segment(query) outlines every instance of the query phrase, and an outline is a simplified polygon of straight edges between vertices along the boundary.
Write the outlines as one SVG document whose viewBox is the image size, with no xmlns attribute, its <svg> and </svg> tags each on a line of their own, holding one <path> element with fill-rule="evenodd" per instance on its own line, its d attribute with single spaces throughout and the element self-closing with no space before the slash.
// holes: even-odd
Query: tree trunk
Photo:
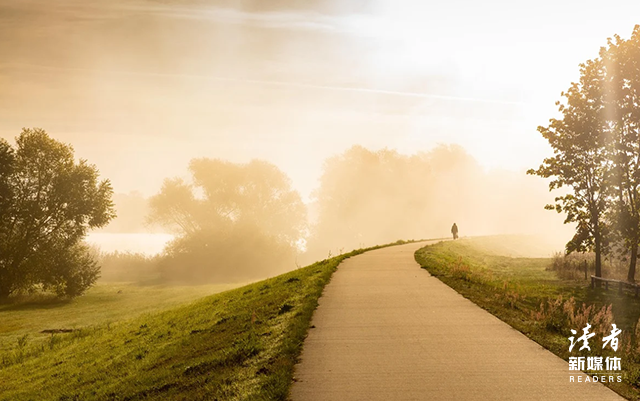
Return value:
<svg viewBox="0 0 640 401">
<path fill-rule="evenodd" d="M 595 245 L 595 276 L 598 277 L 602 277 L 602 273 L 601 252 L 601 240 L 599 232 L 595 232 L 597 233 L 594 235 Z"/>
<path fill-rule="evenodd" d="M 627 281 L 631 282 L 635 282 L 635 275 L 637 258 L 638 250 L 638 246 L 637 241 L 632 245 L 631 252 L 629 270 L 628 272 Z"/>
<path fill-rule="evenodd" d="M 9 285 L 3 285 L 3 284 L 0 280 L 0 304 L 5 302 L 8 298 L 11 293 L 11 290 Z"/>
</svg>

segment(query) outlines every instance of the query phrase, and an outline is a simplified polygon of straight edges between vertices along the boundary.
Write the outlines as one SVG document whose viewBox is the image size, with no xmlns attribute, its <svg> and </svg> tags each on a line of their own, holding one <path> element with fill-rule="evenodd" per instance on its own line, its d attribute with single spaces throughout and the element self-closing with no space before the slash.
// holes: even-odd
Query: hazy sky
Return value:
<svg viewBox="0 0 640 401">
<path fill-rule="evenodd" d="M 120 193 L 136 189 L 148 195 L 157 192 L 163 178 L 184 173 L 191 157 L 219 157 L 239 162 L 261 157 L 282 167 L 305 198 L 316 187 L 324 159 L 357 143 L 370 148 L 393 147 L 405 153 L 431 148 L 438 143 L 460 143 L 485 166 L 521 170 L 538 165 L 549 149 L 535 128 L 553 116 L 560 92 L 578 77 L 578 63 L 594 57 L 607 38 L 617 33 L 628 38 L 640 15 L 639 1 L 546 1 L 526 2 L 503 1 L 306 1 L 85 0 L 0 0 L 0 137 L 14 138 L 22 127 L 41 127 L 57 138 L 73 144 L 78 155 L 94 162 Z"/>
</svg>

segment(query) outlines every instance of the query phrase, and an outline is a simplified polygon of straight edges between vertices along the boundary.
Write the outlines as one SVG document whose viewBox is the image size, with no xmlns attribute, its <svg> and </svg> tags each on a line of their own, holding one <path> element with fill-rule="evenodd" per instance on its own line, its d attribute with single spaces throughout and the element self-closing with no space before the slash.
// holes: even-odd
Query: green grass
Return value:
<svg viewBox="0 0 640 401">
<path fill-rule="evenodd" d="M 341 260 L 366 251 L 357 250 L 350 253 L 331 258 L 277 277 L 204 298 L 188 305 L 111 324 L 96 324 L 70 333 L 50 335 L 46 341 L 17 341 L 11 351 L 5 351 L 0 367 L 0 400 L 140 400 L 144 399 L 179 400 L 285 400 L 291 384 L 293 371 L 319 297 Z"/>
<path fill-rule="evenodd" d="M 506 256 L 517 258 L 545 258 L 550 257 L 556 252 L 564 250 L 564 243 L 548 238 L 537 235 L 497 235 L 492 236 L 465 238 L 464 242 L 472 244 L 475 249 L 487 254 Z"/>
<path fill-rule="evenodd" d="M 185 286 L 141 286 L 129 283 L 99 283 L 83 296 L 70 300 L 59 299 L 51 295 L 32 296 L 4 305 L 0 304 L 0 362 L 4 353 L 12 350 L 20 339 L 26 335 L 30 344 L 49 340 L 49 335 L 40 332 L 44 330 L 61 329 L 80 329 L 95 326 L 102 326 L 137 317 L 143 314 L 169 309 L 205 296 L 231 289 L 240 286 L 240 284 Z"/>
<path fill-rule="evenodd" d="M 581 331 L 582 327 L 571 327 L 572 318 L 574 322 L 582 319 L 579 312 L 582 305 L 593 305 L 593 312 L 584 314 L 584 319 L 594 319 L 601 308 L 611 305 L 612 319 L 623 331 L 624 340 L 620 342 L 629 344 L 630 349 L 626 351 L 622 345 L 615 356 L 623 356 L 623 382 L 610 384 L 611 388 L 629 399 L 640 399 L 638 388 L 640 376 L 640 358 L 635 330 L 640 314 L 640 300 L 628 294 L 619 295 L 616 291 L 592 290 L 586 280 L 571 281 L 559 279 L 555 272 L 545 270 L 551 263 L 551 258 L 517 258 L 501 255 L 505 251 L 496 246 L 497 242 L 514 240 L 508 237 L 483 237 L 477 238 L 444 242 L 422 248 L 415 253 L 416 261 L 433 275 L 478 305 L 496 316 L 565 360 L 570 356 L 568 349 L 571 328 Z M 563 312 L 561 307 L 555 310 L 548 304 L 558 300 L 561 295 L 563 305 L 573 298 L 576 305 L 576 314 L 571 318 Z M 606 320 L 606 313 L 599 317 Z M 578 356 L 574 349 L 572 356 Z M 595 328 L 594 320 L 589 320 Z"/>
</svg>

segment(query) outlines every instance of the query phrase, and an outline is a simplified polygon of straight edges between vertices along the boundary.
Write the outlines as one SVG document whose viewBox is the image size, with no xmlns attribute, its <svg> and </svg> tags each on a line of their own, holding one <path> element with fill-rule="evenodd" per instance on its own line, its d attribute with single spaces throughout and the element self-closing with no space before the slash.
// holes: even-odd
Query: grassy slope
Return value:
<svg viewBox="0 0 640 401">
<path fill-rule="evenodd" d="M 550 257 L 555 253 L 564 249 L 564 242 L 536 235 L 496 235 L 492 236 L 465 238 L 464 243 L 472 244 L 475 249 L 488 254 L 518 258 L 546 258 Z"/>
<path fill-rule="evenodd" d="M 467 298 L 509 324 L 565 360 L 569 358 L 568 347 L 569 327 L 562 326 L 562 332 L 551 329 L 537 320 L 532 313 L 539 311 L 541 302 L 555 298 L 561 295 L 566 299 L 574 297 L 578 305 L 583 303 L 592 304 L 599 308 L 605 305 L 611 304 L 615 321 L 623 331 L 631 332 L 640 315 L 640 301 L 628 295 L 619 295 L 614 291 L 607 292 L 590 290 L 586 282 L 565 281 L 558 279 L 555 273 L 544 269 L 550 264 L 550 259 L 540 258 L 514 258 L 490 253 L 489 249 L 499 249 L 493 245 L 501 238 L 489 237 L 441 243 L 423 248 L 416 252 L 416 261 L 432 274 Z M 640 399 L 640 394 L 636 387 L 640 373 L 640 364 L 629 357 L 624 361 L 627 362 L 625 383 L 613 383 L 612 388 L 629 399 Z"/>
<path fill-rule="evenodd" d="M 0 362 L 4 353 L 13 350 L 21 337 L 26 336 L 26 342 L 31 345 L 48 339 L 48 335 L 39 332 L 49 329 L 74 329 L 91 326 L 104 325 L 137 317 L 145 313 L 150 313 L 175 307 L 202 297 L 234 288 L 240 285 L 167 286 L 140 286 L 128 283 L 99 283 L 83 296 L 72 300 L 62 300 L 51 297 L 33 297 L 19 303 L 0 305 Z"/>
<path fill-rule="evenodd" d="M 47 342 L 36 347 L 16 346 L 9 361 L 0 370 L 0 400 L 129 400 L 152 399 L 197 400 L 285 400 L 290 386 L 293 370 L 318 299 L 336 267 L 343 259 L 364 252 L 360 250 L 323 261 L 274 278 L 204 298 L 190 305 L 116 324 L 92 327 L 72 333 L 51 336 Z"/>
</svg>

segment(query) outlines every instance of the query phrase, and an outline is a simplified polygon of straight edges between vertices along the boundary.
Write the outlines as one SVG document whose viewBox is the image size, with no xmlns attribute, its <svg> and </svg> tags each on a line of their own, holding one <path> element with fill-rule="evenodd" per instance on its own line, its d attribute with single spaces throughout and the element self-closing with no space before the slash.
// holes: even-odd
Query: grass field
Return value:
<svg viewBox="0 0 640 401">
<path fill-rule="evenodd" d="M 551 263 L 551 258 L 532 258 L 504 256 L 504 246 L 498 243 L 511 243 L 514 248 L 525 246 L 520 239 L 511 237 L 481 237 L 470 239 L 444 242 L 423 248 L 416 252 L 416 261 L 432 274 L 467 298 L 501 319 L 565 360 L 570 356 L 588 356 L 592 354 L 569 353 L 568 348 L 571 328 L 580 332 L 588 320 L 594 327 L 591 331 L 602 330 L 600 334 L 609 335 L 611 328 L 610 323 L 615 322 L 623 331 L 617 356 L 623 358 L 623 383 L 611 383 L 610 387 L 628 399 L 640 399 L 638 388 L 640 376 L 640 348 L 638 344 L 640 328 L 637 324 L 640 316 L 640 300 L 631 295 L 589 288 L 587 280 L 560 280 L 555 272 L 546 269 Z M 529 251 L 516 249 L 509 252 L 526 255 Z"/>
<path fill-rule="evenodd" d="M 125 287 L 121 294 L 112 294 L 116 287 L 99 287 L 70 305 L 48 305 L 44 310 L 23 305 L 22 310 L 0 310 L 0 319 L 13 313 L 13 329 L 6 332 L 5 349 L 0 357 L 0 400 L 140 400 L 144 399 L 199 400 L 285 400 L 292 380 L 293 369 L 308 329 L 311 316 L 324 287 L 341 261 L 365 250 L 357 251 L 331 258 L 277 277 L 199 299 L 193 303 L 154 313 L 142 306 L 136 311 L 124 311 L 120 306 L 122 322 L 108 323 L 110 311 L 132 288 Z M 51 334 L 44 340 L 30 337 L 42 328 L 63 326 L 77 329 L 69 333 Z M 143 302 L 140 298 L 151 297 L 152 289 L 141 289 L 150 293 L 131 294 L 130 303 Z M 47 314 L 69 315 L 73 309 L 79 317 L 62 322 Z M 155 303 L 150 298 L 147 306 Z"/>
<path fill-rule="evenodd" d="M 0 362 L 4 353 L 13 349 L 20 339 L 32 345 L 49 339 L 50 335 L 42 332 L 46 330 L 73 329 L 81 329 L 96 326 L 102 326 L 131 319 L 147 313 L 151 313 L 178 306 L 205 296 L 228 290 L 241 285 L 239 284 L 188 286 L 141 286 L 129 283 L 99 283 L 88 291 L 85 295 L 72 300 L 62 300 L 53 296 L 33 296 L 10 304 L 0 305 Z"/>
</svg>

